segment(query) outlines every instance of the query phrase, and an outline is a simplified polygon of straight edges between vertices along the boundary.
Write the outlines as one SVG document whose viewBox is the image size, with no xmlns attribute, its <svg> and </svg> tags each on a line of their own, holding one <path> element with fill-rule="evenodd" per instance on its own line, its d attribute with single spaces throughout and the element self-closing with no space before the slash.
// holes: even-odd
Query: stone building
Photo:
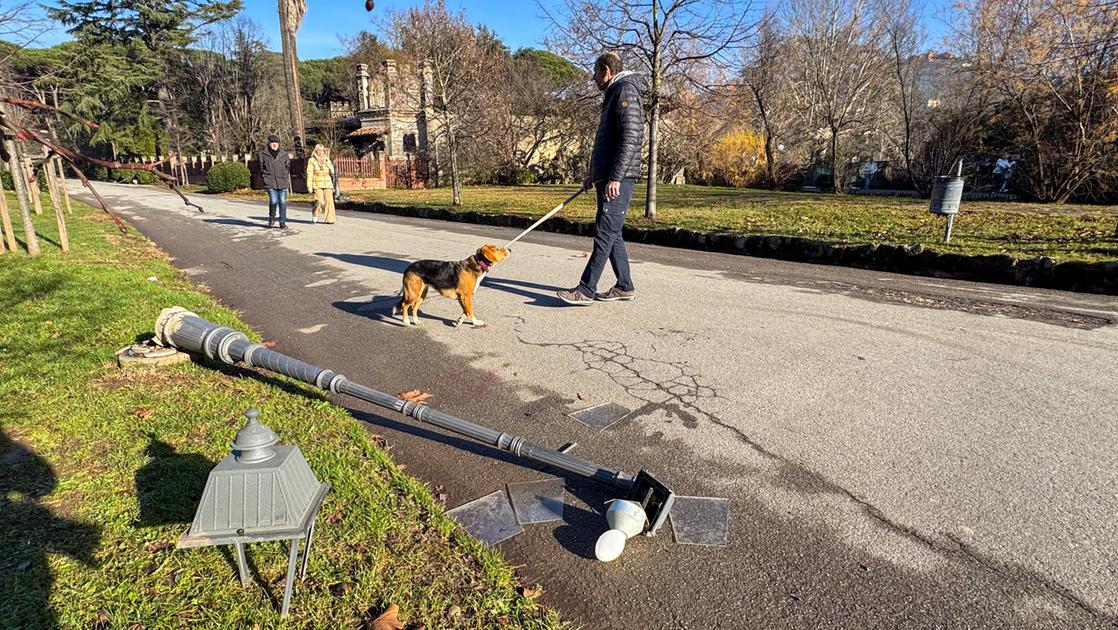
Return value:
<svg viewBox="0 0 1118 630">
<path fill-rule="evenodd" d="M 372 75 L 367 64 L 357 64 L 355 73 L 357 102 L 351 127 L 356 126 L 346 137 L 359 156 L 371 155 L 392 162 L 426 159 L 431 132 L 430 125 L 430 71 L 421 64 L 412 66 L 388 59 Z"/>
</svg>

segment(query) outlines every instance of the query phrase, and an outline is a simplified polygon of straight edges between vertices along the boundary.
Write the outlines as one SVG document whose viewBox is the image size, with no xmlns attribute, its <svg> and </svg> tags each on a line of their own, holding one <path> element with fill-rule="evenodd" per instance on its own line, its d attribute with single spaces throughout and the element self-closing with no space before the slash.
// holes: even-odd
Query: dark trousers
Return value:
<svg viewBox="0 0 1118 630">
<path fill-rule="evenodd" d="M 620 194 L 610 202 L 605 200 L 606 181 L 595 183 L 597 202 L 597 211 L 595 223 L 596 233 L 592 252 L 582 275 L 578 288 L 583 294 L 591 297 L 595 295 L 600 277 L 608 260 L 617 279 L 616 286 L 624 291 L 633 291 L 634 287 L 630 274 L 630 265 L 622 235 L 625 217 L 633 195 L 636 179 L 625 179 L 620 182 Z"/>
<path fill-rule="evenodd" d="M 286 203 L 287 189 L 274 189 L 268 188 L 267 191 L 269 199 L 269 220 L 275 220 L 278 211 L 280 224 L 286 224 Z"/>
</svg>

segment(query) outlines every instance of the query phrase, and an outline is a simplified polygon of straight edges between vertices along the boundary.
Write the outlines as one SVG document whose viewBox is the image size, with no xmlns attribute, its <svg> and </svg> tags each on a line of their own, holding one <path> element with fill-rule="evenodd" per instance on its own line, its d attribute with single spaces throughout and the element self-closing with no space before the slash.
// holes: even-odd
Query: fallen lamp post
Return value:
<svg viewBox="0 0 1118 630">
<path fill-rule="evenodd" d="M 290 540 L 289 559 L 280 617 L 287 617 L 294 584 L 300 541 L 305 539 L 300 574 L 304 578 L 314 533 L 315 518 L 330 487 L 317 479 L 297 446 L 273 446 L 280 440 L 271 429 L 257 421 L 259 410 L 250 409 L 245 412 L 248 422 L 236 435 L 229 454 L 211 471 L 190 528 L 175 545 L 178 549 L 231 544 L 235 547 L 238 572 L 243 588 L 251 584 L 244 549 L 244 544 L 278 540 Z"/>
<path fill-rule="evenodd" d="M 635 476 L 581 459 L 562 451 L 546 448 L 520 437 L 492 429 L 351 381 L 341 374 L 303 362 L 250 341 L 243 333 L 212 323 L 181 307 L 173 307 L 162 310 L 155 326 L 155 339 L 161 345 L 203 355 L 209 359 L 231 365 L 243 364 L 268 370 L 299 380 L 330 392 L 347 395 L 392 410 L 409 417 L 464 436 L 527 460 L 571 473 L 622 490 L 634 518 L 642 524 L 639 532 L 651 537 L 665 523 L 675 499 L 675 493 L 643 469 Z M 607 532 L 603 535 L 609 543 L 606 547 L 616 549 L 619 534 Z M 612 560 L 621 550 L 604 555 L 598 554 L 601 560 Z M 628 526 L 621 534 L 627 538 L 637 532 Z"/>
</svg>

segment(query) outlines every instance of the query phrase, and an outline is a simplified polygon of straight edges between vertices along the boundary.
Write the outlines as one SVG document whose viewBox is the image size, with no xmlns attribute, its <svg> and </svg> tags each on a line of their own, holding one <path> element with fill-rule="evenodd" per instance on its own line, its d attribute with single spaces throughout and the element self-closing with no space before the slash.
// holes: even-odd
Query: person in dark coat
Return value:
<svg viewBox="0 0 1118 630">
<path fill-rule="evenodd" d="M 258 157 L 261 175 L 269 198 L 269 228 L 274 227 L 278 210 L 280 229 L 286 229 L 286 200 L 287 192 L 291 188 L 290 167 L 290 160 L 288 152 L 280 148 L 280 139 L 277 135 L 273 134 L 268 137 L 268 145 L 260 152 Z"/>
<path fill-rule="evenodd" d="M 635 290 L 630 273 L 630 267 L 622 231 L 637 179 L 640 175 L 645 123 L 639 78 L 633 72 L 623 70 L 622 59 L 617 53 L 608 52 L 596 59 L 593 79 L 604 95 L 603 103 L 591 157 L 590 172 L 584 183 L 585 188 L 595 187 L 597 200 L 596 231 L 593 249 L 577 287 L 556 293 L 567 304 L 588 305 L 595 301 L 627 301 L 635 298 Z M 616 277 L 616 284 L 605 293 L 597 293 L 597 284 L 608 260 Z"/>
</svg>

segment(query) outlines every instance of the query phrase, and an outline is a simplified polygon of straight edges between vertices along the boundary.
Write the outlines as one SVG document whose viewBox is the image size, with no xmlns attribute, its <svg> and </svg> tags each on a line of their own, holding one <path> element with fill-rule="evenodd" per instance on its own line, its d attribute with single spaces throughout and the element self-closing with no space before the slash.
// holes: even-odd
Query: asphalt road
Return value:
<svg viewBox="0 0 1118 630">
<path fill-rule="evenodd" d="M 484 242 L 505 243 L 516 231 L 341 211 L 334 226 L 311 225 L 305 205 L 291 207 L 290 231 L 264 229 L 265 205 L 198 196 L 207 213 L 197 214 L 171 193 L 149 187 L 97 184 L 104 196 L 187 272 L 287 353 L 385 391 L 428 390 L 434 407 L 547 445 L 577 442 L 577 456 L 623 470 L 649 469 L 683 495 L 730 498 L 728 546 L 676 545 L 669 526 L 660 537 L 633 539 L 621 559 L 605 565 L 592 558 L 608 493 L 578 479 L 569 482 L 564 522 L 534 525 L 499 546 L 507 559 L 546 589 L 543 600 L 586 628 L 1118 628 L 1118 470 L 1115 446 L 1118 441 L 1118 299 L 631 245 L 637 301 L 568 308 L 553 291 L 576 284 L 590 239 L 540 233 L 531 235 L 492 273 L 474 303 L 487 328 L 451 327 L 458 305 L 445 297 L 427 300 L 422 329 L 405 329 L 389 313 L 405 265 L 418 258 L 463 259 Z M 504 456 L 347 399 L 339 401 L 392 445 L 393 457 L 456 505 L 521 481 L 548 476 Z M 607 400 L 634 412 L 603 432 L 585 427 L 565 414 Z"/>
</svg>

